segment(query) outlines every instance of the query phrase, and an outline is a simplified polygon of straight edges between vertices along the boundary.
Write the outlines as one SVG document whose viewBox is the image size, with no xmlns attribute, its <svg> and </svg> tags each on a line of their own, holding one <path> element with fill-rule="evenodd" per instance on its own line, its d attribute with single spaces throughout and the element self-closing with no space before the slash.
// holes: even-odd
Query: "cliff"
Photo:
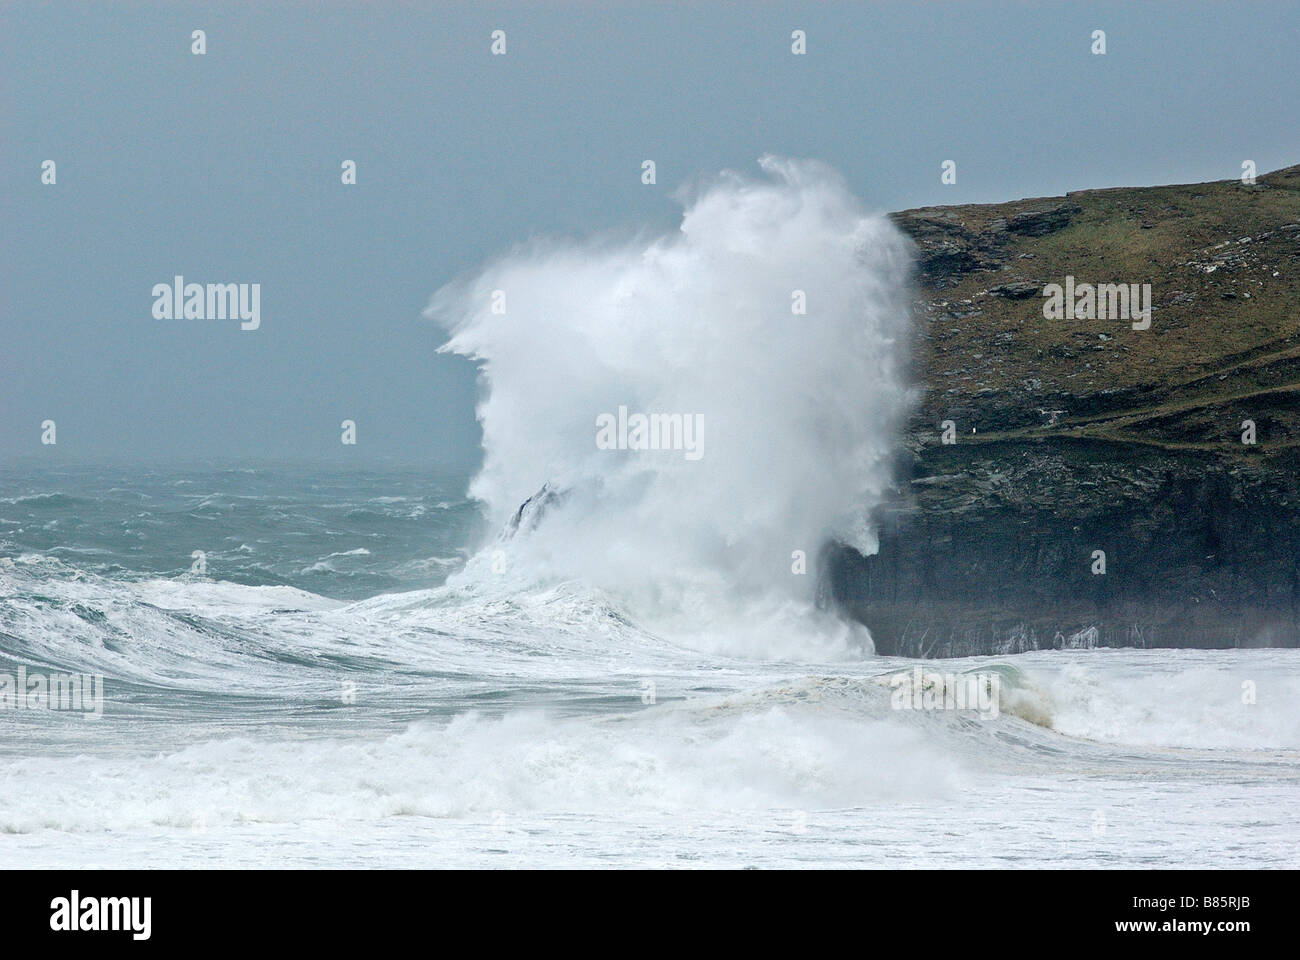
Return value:
<svg viewBox="0 0 1300 960">
<path fill-rule="evenodd" d="M 1234 181 L 1179 186 L 1093 190 L 1010 203 L 916 209 L 892 217 L 918 246 L 916 372 L 920 400 L 902 446 L 894 495 L 878 513 L 880 552 L 870 556 L 833 546 L 826 557 L 827 588 L 837 604 L 870 627 L 879 653 L 940 656 L 1077 646 L 1296 646 L 1300 636 L 1300 165 L 1259 177 L 1253 186 Z M 1045 287 L 1072 284 L 1150 284 L 1150 322 L 1093 318 L 1045 319 Z"/>
</svg>

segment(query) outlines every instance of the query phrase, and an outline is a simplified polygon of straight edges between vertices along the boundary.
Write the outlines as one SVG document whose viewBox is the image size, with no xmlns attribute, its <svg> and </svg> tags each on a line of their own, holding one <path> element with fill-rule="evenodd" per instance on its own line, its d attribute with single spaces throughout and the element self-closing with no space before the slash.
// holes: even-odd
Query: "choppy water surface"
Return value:
<svg viewBox="0 0 1300 960">
<path fill-rule="evenodd" d="M 0 865 L 726 866 L 1297 866 L 1300 782 L 1300 659 L 1293 650 L 1040 652 L 1011 658 L 1000 712 L 894 710 L 889 676 L 913 666 L 863 653 L 846 633 L 816 622 L 775 644 L 770 623 L 747 623 L 738 611 L 698 635 L 640 623 L 615 597 L 574 581 L 531 583 L 466 562 L 483 530 L 463 479 L 408 469 L 322 475 L 304 468 L 180 468 L 149 471 L 78 468 L 8 471 L 0 476 L 0 672 L 102 674 L 103 717 L 42 709 L 0 709 Z M 992 662 L 975 659 L 928 665 L 957 674 Z M 192 572 L 194 550 L 203 550 L 206 573 Z"/>
</svg>

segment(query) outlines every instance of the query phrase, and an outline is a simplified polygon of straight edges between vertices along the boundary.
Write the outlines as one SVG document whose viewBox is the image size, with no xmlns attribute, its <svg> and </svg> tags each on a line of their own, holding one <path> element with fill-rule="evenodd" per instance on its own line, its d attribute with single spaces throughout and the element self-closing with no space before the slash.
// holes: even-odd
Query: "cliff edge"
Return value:
<svg viewBox="0 0 1300 960">
<path fill-rule="evenodd" d="M 1081 646 L 1296 646 L 1300 641 L 1300 165 L 1243 182 L 1093 190 L 1002 204 L 929 207 L 892 215 L 918 247 L 915 370 L 920 398 L 902 445 L 894 495 L 878 513 L 879 551 L 870 556 L 833 546 L 825 559 L 826 586 L 839 606 L 869 627 L 880 654 L 947 656 Z M 1044 315 L 1053 283 L 1063 289 L 1052 319 Z"/>
</svg>

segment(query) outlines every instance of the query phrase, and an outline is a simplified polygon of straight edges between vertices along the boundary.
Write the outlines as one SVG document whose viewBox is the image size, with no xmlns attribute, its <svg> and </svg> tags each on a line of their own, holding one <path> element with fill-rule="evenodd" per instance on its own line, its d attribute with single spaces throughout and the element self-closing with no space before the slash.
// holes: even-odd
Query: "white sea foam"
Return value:
<svg viewBox="0 0 1300 960">
<path fill-rule="evenodd" d="M 810 608 L 817 551 L 830 536 L 874 550 L 867 514 L 884 487 L 895 429 L 909 399 L 902 372 L 908 323 L 909 244 L 884 217 L 866 215 L 837 174 L 821 164 L 766 157 L 761 181 L 728 173 L 687 195 L 680 230 L 665 237 L 538 243 L 514 251 L 436 293 L 427 312 L 452 335 L 443 349 L 476 359 L 481 369 L 484 466 L 471 487 L 499 528 L 544 484 L 558 495 L 528 534 L 491 548 L 468 565 L 461 579 L 500 577 L 503 564 L 485 569 L 501 549 L 517 585 L 531 579 L 574 579 L 607 592 L 640 619 L 763 650 L 804 649 L 809 633 L 827 639 L 803 618 Z M 649 413 L 680 413 L 703 418 L 702 457 L 694 462 L 678 452 L 598 449 L 596 419 L 621 407 Z M 798 290 L 808 298 L 806 316 L 791 311 Z M 493 313 L 494 291 L 504 294 L 505 314 Z M 795 574 L 796 550 L 806 557 L 807 575 Z"/>
<path fill-rule="evenodd" d="M 22 790 L 23 782 L 55 780 L 62 760 L 37 760 L 0 771 L 0 790 L 11 799 L 0 808 L 0 835 L 50 828 L 78 832 L 158 826 L 188 827 L 201 815 L 209 827 L 247 822 L 283 823 L 326 819 L 342 830 L 349 823 L 408 816 L 464 818 L 501 811 L 513 815 L 538 812 L 596 814 L 637 810 L 670 811 L 840 807 L 893 798 L 921 799 L 954 795 L 959 783 L 959 765 L 926 744 L 919 730 L 793 702 L 726 707 L 725 701 L 714 705 L 663 706 L 629 718 L 559 719 L 539 711 L 521 711 L 496 719 L 465 713 L 445 723 L 421 723 L 382 739 L 320 738 L 307 742 L 224 739 L 135 760 L 124 770 L 107 760 L 80 760 L 78 777 L 63 778 L 56 790 Z"/>
<path fill-rule="evenodd" d="M 1203 651 L 1162 649 L 1093 651 L 1083 656 L 1062 658 L 1060 654 L 1035 653 L 1021 659 L 1049 693 L 1053 706 L 1053 726 L 1058 732 L 1091 740 L 1135 746 L 1262 750 L 1300 750 L 1300 675 L 1294 650 Z"/>
</svg>

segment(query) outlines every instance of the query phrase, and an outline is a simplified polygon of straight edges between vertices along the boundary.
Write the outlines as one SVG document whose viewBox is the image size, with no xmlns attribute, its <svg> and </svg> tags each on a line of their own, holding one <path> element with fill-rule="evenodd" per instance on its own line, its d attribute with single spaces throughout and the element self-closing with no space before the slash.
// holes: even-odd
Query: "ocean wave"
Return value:
<svg viewBox="0 0 1300 960">
<path fill-rule="evenodd" d="M 814 611 L 816 557 L 828 537 L 873 550 L 868 516 L 888 483 L 894 432 L 911 400 L 904 379 L 910 271 L 910 244 L 886 218 L 867 214 L 839 176 L 822 164 L 764 157 L 762 179 L 727 173 L 687 197 L 679 231 L 625 242 L 539 243 L 506 255 L 434 294 L 427 313 L 451 334 L 443 349 L 474 359 L 481 369 L 484 463 L 470 490 L 500 530 L 534 494 L 546 515 L 520 534 L 491 545 L 453 579 L 486 582 L 506 571 L 521 584 L 576 580 L 613 596 L 647 626 L 698 639 L 709 650 L 756 644 L 762 656 L 812 637 L 804 653 L 819 658 L 827 641 L 817 627 L 828 626 L 838 643 L 862 641 Z M 698 450 L 602 449 L 596 429 L 602 418 L 626 411 L 681 417 L 701 425 Z M 494 309 L 499 291 L 509 292 L 504 312 Z"/>
</svg>

